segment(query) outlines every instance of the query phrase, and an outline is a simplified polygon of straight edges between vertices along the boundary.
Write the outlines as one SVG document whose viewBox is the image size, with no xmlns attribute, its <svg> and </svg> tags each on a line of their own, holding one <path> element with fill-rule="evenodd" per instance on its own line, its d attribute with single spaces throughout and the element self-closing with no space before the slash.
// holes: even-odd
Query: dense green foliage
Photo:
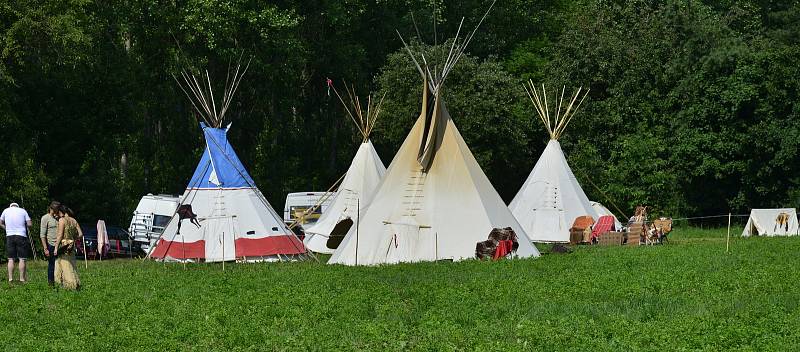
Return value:
<svg viewBox="0 0 800 352">
<path fill-rule="evenodd" d="M 317 263 L 228 264 L 223 273 L 221 265 L 189 265 L 185 272 L 180 264 L 117 260 L 90 263 L 88 269 L 79 267 L 84 287 L 79 293 L 48 289 L 41 261 L 32 270 L 32 284 L 0 285 L 0 318 L 8 323 L 0 332 L 5 350 L 215 350 L 560 350 L 707 350 L 784 351 L 800 344 L 800 292 L 795 288 L 800 276 L 797 252 L 800 248 L 799 238 L 733 238 L 730 254 L 725 254 L 724 230 L 689 231 L 677 229 L 669 245 L 630 247 L 581 247 L 569 255 L 549 254 L 537 259 L 495 262 L 430 263 L 371 267 L 329 266 Z"/>
<path fill-rule="evenodd" d="M 19 200 L 34 213 L 42 211 L 50 198 L 72 204 L 84 219 L 105 218 L 124 225 L 138 198 L 145 193 L 181 193 L 204 146 L 189 105 L 172 78 L 182 67 L 205 68 L 220 81 L 228 65 L 242 55 L 254 59 L 232 109 L 230 138 L 245 165 L 273 205 L 280 207 L 287 191 L 324 190 L 344 172 L 359 140 L 337 101 L 327 94 L 325 79 L 355 84 L 361 95 L 371 91 L 386 93 L 387 105 L 374 139 L 384 162 L 389 163 L 417 113 L 420 83 L 405 57 L 395 29 L 412 39 L 416 21 L 424 43 L 439 44 L 454 36 L 463 15 L 466 29 L 473 28 L 487 5 L 485 1 L 356 0 L 328 1 L 182 0 L 178 1 L 13 0 L 0 3 L 0 177 L 0 201 Z M 800 110 L 797 106 L 800 72 L 795 60 L 800 54 L 800 6 L 797 1 L 736 0 L 720 1 L 499 0 L 444 91 L 452 114 L 474 153 L 502 196 L 510 201 L 534 164 L 547 139 L 521 87 L 528 77 L 553 87 L 590 86 L 590 98 L 565 135 L 562 145 L 589 198 L 618 205 L 624 213 L 640 202 L 655 206 L 657 211 L 674 215 L 739 211 L 752 207 L 798 206 Z"/>
</svg>

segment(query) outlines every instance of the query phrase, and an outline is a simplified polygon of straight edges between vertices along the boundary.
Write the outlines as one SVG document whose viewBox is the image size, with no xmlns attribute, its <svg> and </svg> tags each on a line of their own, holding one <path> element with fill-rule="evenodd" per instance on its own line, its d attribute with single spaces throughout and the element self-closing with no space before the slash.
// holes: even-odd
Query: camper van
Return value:
<svg viewBox="0 0 800 352">
<path fill-rule="evenodd" d="M 310 208 L 312 208 L 322 200 L 321 205 L 304 217 L 299 223 L 305 228 L 308 228 L 311 224 L 316 223 L 319 218 L 327 209 L 336 193 L 316 192 L 298 192 L 294 193 L 288 193 L 284 208 L 284 220 L 287 224 L 291 224 Z"/>
<path fill-rule="evenodd" d="M 180 198 L 172 195 L 157 195 L 149 194 L 142 197 L 133 215 L 129 228 L 129 232 L 135 242 L 139 242 L 142 249 L 145 253 L 149 252 L 151 246 L 156 243 L 164 229 L 172 218 L 180 202 Z"/>
</svg>

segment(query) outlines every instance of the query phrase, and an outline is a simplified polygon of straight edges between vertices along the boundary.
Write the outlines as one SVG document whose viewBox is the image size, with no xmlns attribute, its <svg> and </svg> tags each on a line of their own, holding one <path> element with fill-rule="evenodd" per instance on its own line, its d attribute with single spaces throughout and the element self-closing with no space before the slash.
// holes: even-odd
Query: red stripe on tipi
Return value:
<svg viewBox="0 0 800 352">
<path fill-rule="evenodd" d="M 160 239 L 156 248 L 151 255 L 151 257 L 162 259 L 166 257 L 169 257 L 177 259 L 192 259 L 196 258 L 205 259 L 205 241 L 203 240 L 192 242 L 167 241 L 163 239 Z"/>
<path fill-rule="evenodd" d="M 240 238 L 235 240 L 236 257 L 249 257 L 267 256 L 279 254 L 285 255 L 304 254 L 306 250 L 302 242 L 298 240 L 295 236 L 282 235 L 280 236 L 272 236 L 256 239 Z"/>
</svg>

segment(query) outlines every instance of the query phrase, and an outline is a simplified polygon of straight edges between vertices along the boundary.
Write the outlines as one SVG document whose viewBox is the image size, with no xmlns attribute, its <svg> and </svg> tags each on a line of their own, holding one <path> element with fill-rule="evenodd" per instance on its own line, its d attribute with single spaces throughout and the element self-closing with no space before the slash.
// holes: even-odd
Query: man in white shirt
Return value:
<svg viewBox="0 0 800 352">
<path fill-rule="evenodd" d="M 6 233 L 6 249 L 8 261 L 8 281 L 12 283 L 15 258 L 19 263 L 19 281 L 25 283 L 27 280 L 25 260 L 30 256 L 30 243 L 27 236 L 29 228 L 33 225 L 29 214 L 16 203 L 11 203 L 9 207 L 0 214 L 0 228 L 4 229 Z"/>
</svg>

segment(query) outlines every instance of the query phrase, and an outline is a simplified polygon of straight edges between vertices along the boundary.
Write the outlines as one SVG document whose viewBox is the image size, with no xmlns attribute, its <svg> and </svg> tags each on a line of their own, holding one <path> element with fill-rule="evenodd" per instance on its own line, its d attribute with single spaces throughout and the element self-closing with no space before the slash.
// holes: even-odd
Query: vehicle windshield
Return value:
<svg viewBox="0 0 800 352">
<path fill-rule="evenodd" d="M 301 225 L 310 224 L 317 222 L 320 217 L 322 213 L 322 206 L 316 208 L 313 212 L 306 214 L 300 222 Z M 302 216 L 309 209 L 313 207 L 313 205 L 304 205 L 300 206 L 290 206 L 290 216 L 293 221 L 297 219 Z"/>
<path fill-rule="evenodd" d="M 171 218 L 170 216 L 158 215 L 154 215 L 153 223 L 154 231 L 157 232 L 163 231 L 163 230 L 167 225 L 169 222 Z"/>
</svg>

